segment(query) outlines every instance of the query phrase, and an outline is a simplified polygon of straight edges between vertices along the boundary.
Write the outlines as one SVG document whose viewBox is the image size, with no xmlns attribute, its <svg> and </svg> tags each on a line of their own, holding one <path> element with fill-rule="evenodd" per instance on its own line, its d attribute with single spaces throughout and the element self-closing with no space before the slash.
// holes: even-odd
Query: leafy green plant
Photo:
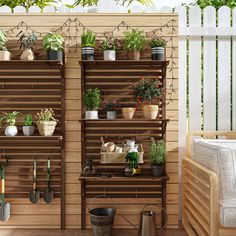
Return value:
<svg viewBox="0 0 236 236">
<path fill-rule="evenodd" d="M 33 44 L 34 46 L 37 40 L 37 37 L 33 34 L 28 35 L 22 34 L 19 39 L 19 41 L 21 44 L 20 49 L 32 48 Z"/>
<path fill-rule="evenodd" d="M 101 100 L 100 95 L 100 90 L 97 88 L 93 88 L 95 89 L 89 89 L 85 92 L 84 97 L 84 106 L 85 106 L 87 110 L 92 111 L 94 111 L 98 109 L 100 105 Z"/>
<path fill-rule="evenodd" d="M 116 50 L 119 46 L 120 48 L 120 44 L 119 40 L 118 40 L 115 38 L 111 36 L 110 36 L 108 37 L 107 37 L 101 42 L 100 47 L 103 50 Z"/>
<path fill-rule="evenodd" d="M 89 30 L 85 32 L 81 35 L 81 46 L 84 47 L 95 47 L 96 41 L 96 35 L 90 31 Z"/>
<path fill-rule="evenodd" d="M 10 113 L 3 113 L 3 117 L 2 115 L 1 120 L 3 122 L 5 122 L 10 126 L 14 126 L 16 122 L 16 119 L 20 113 L 16 111 L 14 111 Z"/>
<path fill-rule="evenodd" d="M 51 33 L 47 34 L 47 35 L 43 37 L 43 46 L 45 50 L 51 50 L 58 51 L 63 49 L 64 38 L 60 35 L 58 34 L 54 34 Z"/>
<path fill-rule="evenodd" d="M 144 31 L 139 31 L 135 29 L 133 29 L 130 31 L 124 32 L 125 37 L 124 38 L 124 49 L 130 51 L 137 50 L 139 51 L 143 49 L 146 41 L 146 38 L 143 32 Z"/>
<path fill-rule="evenodd" d="M 162 95 L 162 91 L 160 87 L 160 82 L 157 80 L 151 80 L 149 81 L 142 78 L 138 83 L 137 85 L 133 87 L 134 91 L 134 95 L 138 102 L 140 103 L 145 101 L 151 104 L 153 100 L 158 100 Z"/>
<path fill-rule="evenodd" d="M 7 51 L 7 49 L 5 45 L 7 43 L 7 39 L 6 34 L 3 30 L 0 29 L 0 50 L 3 51 Z"/>
<path fill-rule="evenodd" d="M 129 152 L 126 156 L 126 161 L 128 164 L 130 168 L 136 168 L 138 165 L 138 152 Z"/>
<path fill-rule="evenodd" d="M 217 9 L 218 9 L 222 6 L 226 6 L 225 5 L 231 8 L 234 8 L 236 5 L 236 0 L 197 0 L 195 3 L 195 5 L 199 5 L 202 8 L 204 8 L 208 6 L 213 6 Z"/>
<path fill-rule="evenodd" d="M 167 43 L 164 39 L 156 37 L 155 37 L 151 39 L 150 42 L 150 46 L 151 48 L 158 47 L 164 47 L 168 44 Z"/>
<path fill-rule="evenodd" d="M 54 116 L 55 116 L 53 109 L 49 108 L 49 109 L 47 108 L 45 109 L 43 109 L 38 113 L 37 114 L 35 118 L 36 118 L 37 122 L 44 121 L 42 122 L 47 121 L 57 121 Z"/>
<path fill-rule="evenodd" d="M 104 101 L 104 107 L 106 111 L 114 111 L 119 105 L 117 101 L 116 100 L 113 100 L 109 101 Z"/>
<path fill-rule="evenodd" d="M 24 121 L 24 125 L 27 126 L 32 126 L 33 123 L 33 119 L 32 115 L 28 114 L 29 115 L 25 115 Z"/>
<path fill-rule="evenodd" d="M 160 166 L 164 164 L 166 160 L 166 150 L 165 143 L 162 141 L 157 142 L 153 139 L 151 142 L 149 158 L 152 163 L 152 165 L 156 166 Z"/>
</svg>

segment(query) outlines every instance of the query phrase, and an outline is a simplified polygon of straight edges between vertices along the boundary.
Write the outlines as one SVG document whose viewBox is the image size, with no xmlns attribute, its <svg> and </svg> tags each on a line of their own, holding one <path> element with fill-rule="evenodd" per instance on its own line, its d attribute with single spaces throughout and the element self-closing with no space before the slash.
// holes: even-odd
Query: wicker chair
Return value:
<svg viewBox="0 0 236 236">
<path fill-rule="evenodd" d="M 193 236 L 236 236 L 236 220 L 234 226 L 226 227 L 222 218 L 222 210 L 221 201 L 227 193 L 224 189 L 228 188 L 227 183 L 222 187 L 222 176 L 218 172 L 206 167 L 207 163 L 199 164 L 199 161 L 195 161 L 194 153 L 191 153 L 191 148 L 193 144 L 193 138 L 195 137 L 207 139 L 236 139 L 236 132 L 208 132 L 194 132 L 188 135 L 188 146 L 187 157 L 183 161 L 183 210 L 182 219 L 183 225 L 188 235 Z M 206 161 L 208 157 L 204 155 L 200 155 L 201 161 Z M 236 191 L 236 182 L 231 181 L 235 185 L 235 189 L 231 189 Z M 212 141 L 213 142 L 221 142 L 220 140 Z M 236 206 L 235 209 L 234 217 L 236 215 Z M 209 161 L 213 162 L 213 158 Z M 231 220 L 227 218 L 226 221 Z M 205 142 L 200 140 L 199 142 Z M 228 177 L 227 175 L 226 182 Z M 236 147 L 236 140 L 235 145 Z"/>
</svg>

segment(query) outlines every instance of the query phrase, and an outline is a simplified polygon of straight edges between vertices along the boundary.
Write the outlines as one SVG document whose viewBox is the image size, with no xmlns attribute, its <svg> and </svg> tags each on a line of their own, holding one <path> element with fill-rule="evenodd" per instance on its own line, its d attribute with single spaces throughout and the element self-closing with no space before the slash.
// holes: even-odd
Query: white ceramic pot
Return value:
<svg viewBox="0 0 236 236">
<path fill-rule="evenodd" d="M 35 56 L 31 48 L 26 48 L 23 52 L 20 58 L 22 60 L 30 61 L 34 60 Z"/>
<path fill-rule="evenodd" d="M 85 119 L 99 119 L 98 116 L 98 111 L 85 111 Z"/>
<path fill-rule="evenodd" d="M 116 119 L 117 115 L 117 112 L 115 111 L 107 111 L 107 119 Z"/>
<path fill-rule="evenodd" d="M 24 136 L 33 136 L 34 134 L 35 127 L 33 126 L 23 126 L 23 132 Z"/>
<path fill-rule="evenodd" d="M 10 60 L 11 54 L 9 51 L 0 51 L 0 59 L 1 61 L 5 61 Z"/>
<path fill-rule="evenodd" d="M 116 51 L 114 50 L 104 50 L 104 60 L 107 61 L 115 61 L 116 59 Z"/>
<path fill-rule="evenodd" d="M 7 126 L 5 130 L 5 135 L 8 136 L 16 136 L 18 134 L 18 130 L 16 126 Z"/>
</svg>

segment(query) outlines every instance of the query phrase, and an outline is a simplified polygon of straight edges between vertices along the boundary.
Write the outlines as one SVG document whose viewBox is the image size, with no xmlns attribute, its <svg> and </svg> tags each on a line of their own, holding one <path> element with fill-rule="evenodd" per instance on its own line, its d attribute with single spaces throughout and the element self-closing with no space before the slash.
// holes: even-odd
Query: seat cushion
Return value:
<svg viewBox="0 0 236 236">
<path fill-rule="evenodd" d="M 225 226 L 226 227 L 235 227 L 236 225 L 236 198 L 234 199 L 233 199 L 225 201 L 220 201 L 220 221 L 221 225 Z"/>
</svg>

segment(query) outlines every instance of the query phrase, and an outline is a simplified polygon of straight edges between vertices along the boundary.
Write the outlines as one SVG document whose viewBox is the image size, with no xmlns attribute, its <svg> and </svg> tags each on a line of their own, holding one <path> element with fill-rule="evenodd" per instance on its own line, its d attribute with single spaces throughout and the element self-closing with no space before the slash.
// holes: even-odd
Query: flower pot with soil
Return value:
<svg viewBox="0 0 236 236">
<path fill-rule="evenodd" d="M 33 34 L 28 35 L 22 34 L 19 39 L 20 43 L 21 43 L 20 48 L 21 49 L 23 49 L 23 51 L 20 57 L 21 60 L 31 61 L 35 59 L 35 57 L 34 53 L 32 49 L 35 44 L 37 40 L 37 37 Z"/>
<path fill-rule="evenodd" d="M 36 125 L 37 123 L 38 130 L 40 134 L 40 135 L 45 136 L 51 136 L 54 134 L 55 128 L 57 124 L 57 120 L 54 117 L 55 115 L 53 110 L 51 109 L 45 108 L 47 109 L 42 109 L 40 113 L 37 113 L 36 120 L 37 120 Z"/>
<path fill-rule="evenodd" d="M 163 175 L 164 173 L 164 169 L 166 158 L 166 150 L 165 143 L 162 141 L 156 142 L 153 138 L 151 142 L 149 158 L 152 163 L 152 175 L 155 177 L 159 177 Z"/>
<path fill-rule="evenodd" d="M 34 134 L 35 127 L 34 127 L 33 123 L 33 119 L 32 115 L 26 115 L 24 121 L 23 132 L 24 136 L 33 136 Z"/>
<path fill-rule="evenodd" d="M 89 89 L 85 92 L 84 97 L 84 105 L 86 110 L 85 113 L 85 119 L 99 119 L 98 114 L 98 109 L 100 105 L 101 99 L 100 90 L 97 88 L 93 88 L 95 89 Z"/>
<path fill-rule="evenodd" d="M 116 100 L 112 100 L 110 101 L 104 101 L 104 108 L 106 112 L 106 115 L 107 119 L 116 119 L 117 117 L 117 113 L 116 109 L 117 109 L 119 105 Z"/>
<path fill-rule="evenodd" d="M 20 113 L 16 111 L 15 111 L 11 113 L 3 113 L 3 115 L 0 119 L 1 121 L 1 125 L 6 124 L 5 133 L 6 136 L 16 136 L 18 134 L 18 130 L 16 125 L 15 127 L 16 119 Z"/>
<path fill-rule="evenodd" d="M 95 49 L 96 41 L 96 35 L 90 31 L 86 31 L 81 35 L 81 39 L 82 55 L 82 60 L 87 60 L 92 61 L 94 60 L 95 52 L 94 47 Z"/>
<path fill-rule="evenodd" d="M 128 59 L 131 60 L 140 60 L 141 55 L 141 51 L 144 47 L 146 40 L 146 38 L 143 32 L 144 31 L 139 31 L 135 29 L 132 29 L 132 31 L 128 31 L 124 33 L 125 37 L 124 38 L 124 50 L 128 51 Z"/>
<path fill-rule="evenodd" d="M 3 30 L 0 29 L 0 61 L 3 61 L 10 60 L 11 53 L 8 51 L 5 45 L 7 43 L 7 39 L 6 34 Z"/>
<path fill-rule="evenodd" d="M 133 119 L 136 109 L 137 108 L 131 107 L 123 107 L 122 110 L 122 114 L 124 119 L 130 120 Z"/>
<path fill-rule="evenodd" d="M 155 37 L 150 40 L 150 46 L 152 50 L 152 60 L 156 60 L 163 61 L 165 60 L 165 49 L 167 42 L 163 39 Z"/>
<path fill-rule="evenodd" d="M 43 37 L 43 46 L 44 48 L 47 52 L 47 58 L 48 60 L 52 60 L 63 61 L 64 55 L 63 49 L 64 39 L 61 35 L 57 34 L 54 34 L 50 33 Z"/>
</svg>

